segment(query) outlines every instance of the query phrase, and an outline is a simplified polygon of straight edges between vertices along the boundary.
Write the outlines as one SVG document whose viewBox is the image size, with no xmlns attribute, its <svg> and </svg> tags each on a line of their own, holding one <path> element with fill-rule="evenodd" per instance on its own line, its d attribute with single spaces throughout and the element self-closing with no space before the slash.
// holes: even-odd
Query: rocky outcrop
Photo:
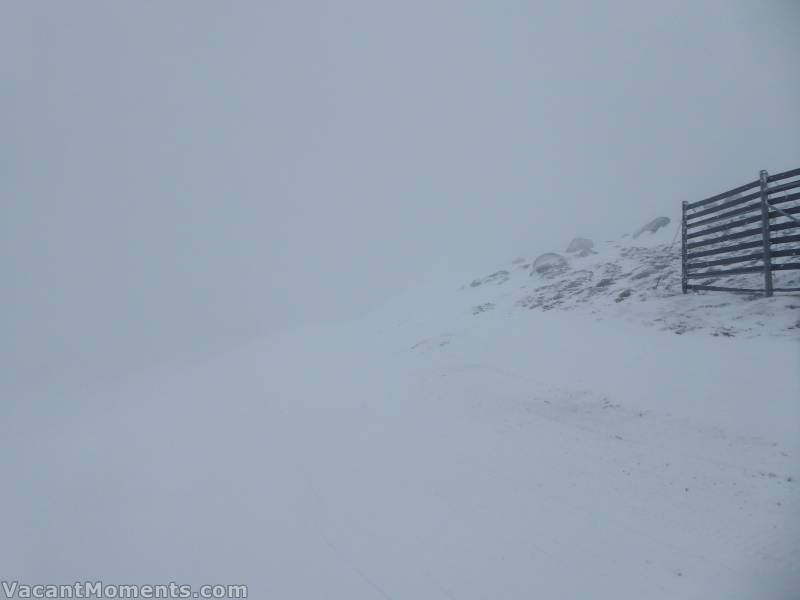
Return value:
<svg viewBox="0 0 800 600">
<path fill-rule="evenodd" d="M 560 272 L 566 269 L 568 265 L 567 260 L 562 256 L 556 253 L 546 253 L 541 255 L 534 261 L 533 266 L 532 273 L 545 274 Z"/>
<path fill-rule="evenodd" d="M 595 253 L 593 249 L 594 245 L 593 241 L 587 238 L 577 237 L 571 241 L 566 250 L 567 253 L 575 254 L 582 257 Z"/>
<path fill-rule="evenodd" d="M 495 284 L 502 284 L 509 280 L 509 272 L 506 270 L 499 270 L 481 279 L 474 280 L 470 283 L 470 287 L 478 287 L 482 285 L 494 283 Z"/>
<path fill-rule="evenodd" d="M 643 226 L 633 233 L 633 237 L 637 238 L 644 233 L 648 232 L 653 233 L 666 226 L 670 223 L 670 218 L 661 216 L 663 217 L 658 217 L 647 223 Z"/>
</svg>

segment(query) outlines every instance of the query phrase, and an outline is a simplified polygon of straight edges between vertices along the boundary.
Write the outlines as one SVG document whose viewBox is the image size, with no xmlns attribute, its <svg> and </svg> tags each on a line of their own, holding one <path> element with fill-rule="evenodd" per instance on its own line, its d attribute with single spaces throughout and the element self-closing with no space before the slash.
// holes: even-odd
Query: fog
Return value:
<svg viewBox="0 0 800 600">
<path fill-rule="evenodd" d="M 478 273 L 520 254 L 562 249 L 575 234 L 600 239 L 621 234 L 660 214 L 675 218 L 682 200 L 696 200 L 753 179 L 761 167 L 776 171 L 800 166 L 800 5 L 793 1 L 708 0 L 701 2 L 395 2 L 72 2 L 4 2 L 0 8 L 0 147 L 2 382 L 13 386 L 62 377 L 126 371 L 174 356 L 270 334 L 305 323 L 338 320 L 358 315 L 422 280 L 448 273 Z"/>
</svg>

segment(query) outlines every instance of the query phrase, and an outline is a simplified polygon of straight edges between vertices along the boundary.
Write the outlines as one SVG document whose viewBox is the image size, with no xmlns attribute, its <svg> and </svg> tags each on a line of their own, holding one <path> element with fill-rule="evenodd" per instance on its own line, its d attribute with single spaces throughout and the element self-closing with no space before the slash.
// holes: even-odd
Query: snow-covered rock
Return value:
<svg viewBox="0 0 800 600">
<path fill-rule="evenodd" d="M 579 256 L 586 256 L 593 253 L 594 242 L 589 238 L 576 237 L 571 241 L 566 250 L 567 253 L 576 254 Z"/>
<path fill-rule="evenodd" d="M 485 277 L 478 279 L 474 280 L 470 283 L 470 287 L 478 287 L 482 285 L 494 283 L 495 284 L 501 284 L 508 280 L 509 276 L 509 272 L 506 270 L 499 270 Z"/>
<path fill-rule="evenodd" d="M 667 217 L 662 216 L 654 219 L 650 221 L 644 225 L 634 232 L 633 237 L 637 238 L 641 235 L 646 232 L 652 233 L 656 233 L 660 229 L 666 226 L 672 221 Z"/>
<path fill-rule="evenodd" d="M 553 274 L 556 272 L 560 272 L 567 268 L 568 264 L 566 259 L 562 256 L 556 253 L 545 253 L 536 258 L 533 264 L 533 270 L 531 274 L 535 273 L 542 274 Z"/>
</svg>

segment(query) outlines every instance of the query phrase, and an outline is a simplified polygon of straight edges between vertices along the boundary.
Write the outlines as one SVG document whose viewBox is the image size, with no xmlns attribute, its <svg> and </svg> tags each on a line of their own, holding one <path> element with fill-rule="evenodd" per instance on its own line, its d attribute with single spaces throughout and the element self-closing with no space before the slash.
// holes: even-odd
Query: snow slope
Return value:
<svg viewBox="0 0 800 600">
<path fill-rule="evenodd" d="M 604 262 L 634 261 L 619 272 L 640 268 L 621 243 L 618 255 L 612 244 L 598 255 L 571 260 L 569 272 L 544 281 L 521 267 L 474 286 L 445 281 L 410 292 L 360 321 L 310 329 L 117 381 L 68 390 L 18 389 L 3 402 L 0 471 L 6 484 L 0 498 L 0 579 L 53 583 L 102 578 L 108 583 L 248 583 L 251 598 L 422 599 L 795 599 L 800 597 L 800 356 L 793 299 L 753 300 L 725 295 L 675 297 L 674 275 L 652 292 L 619 276 L 600 293 L 540 287 L 569 282 L 583 268 L 596 280 Z M 617 303 L 623 285 L 634 291 Z"/>
</svg>

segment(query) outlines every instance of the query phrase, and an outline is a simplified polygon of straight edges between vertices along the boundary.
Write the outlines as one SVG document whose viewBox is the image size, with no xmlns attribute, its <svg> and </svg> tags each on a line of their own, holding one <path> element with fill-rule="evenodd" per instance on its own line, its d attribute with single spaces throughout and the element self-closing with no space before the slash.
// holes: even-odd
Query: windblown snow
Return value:
<svg viewBox="0 0 800 600">
<path fill-rule="evenodd" d="M 339 599 L 797 599 L 800 595 L 800 297 L 759 298 L 718 293 L 681 295 L 674 231 L 668 227 L 638 237 L 599 243 L 538 273 L 524 257 L 487 276 L 424 286 L 360 320 L 305 330 L 118 380 L 65 389 L 19 388 L 3 401 L 0 569 L 3 577 L 47 584 L 100 579 L 108 583 L 239 583 L 249 585 L 251 599 Z"/>
</svg>

